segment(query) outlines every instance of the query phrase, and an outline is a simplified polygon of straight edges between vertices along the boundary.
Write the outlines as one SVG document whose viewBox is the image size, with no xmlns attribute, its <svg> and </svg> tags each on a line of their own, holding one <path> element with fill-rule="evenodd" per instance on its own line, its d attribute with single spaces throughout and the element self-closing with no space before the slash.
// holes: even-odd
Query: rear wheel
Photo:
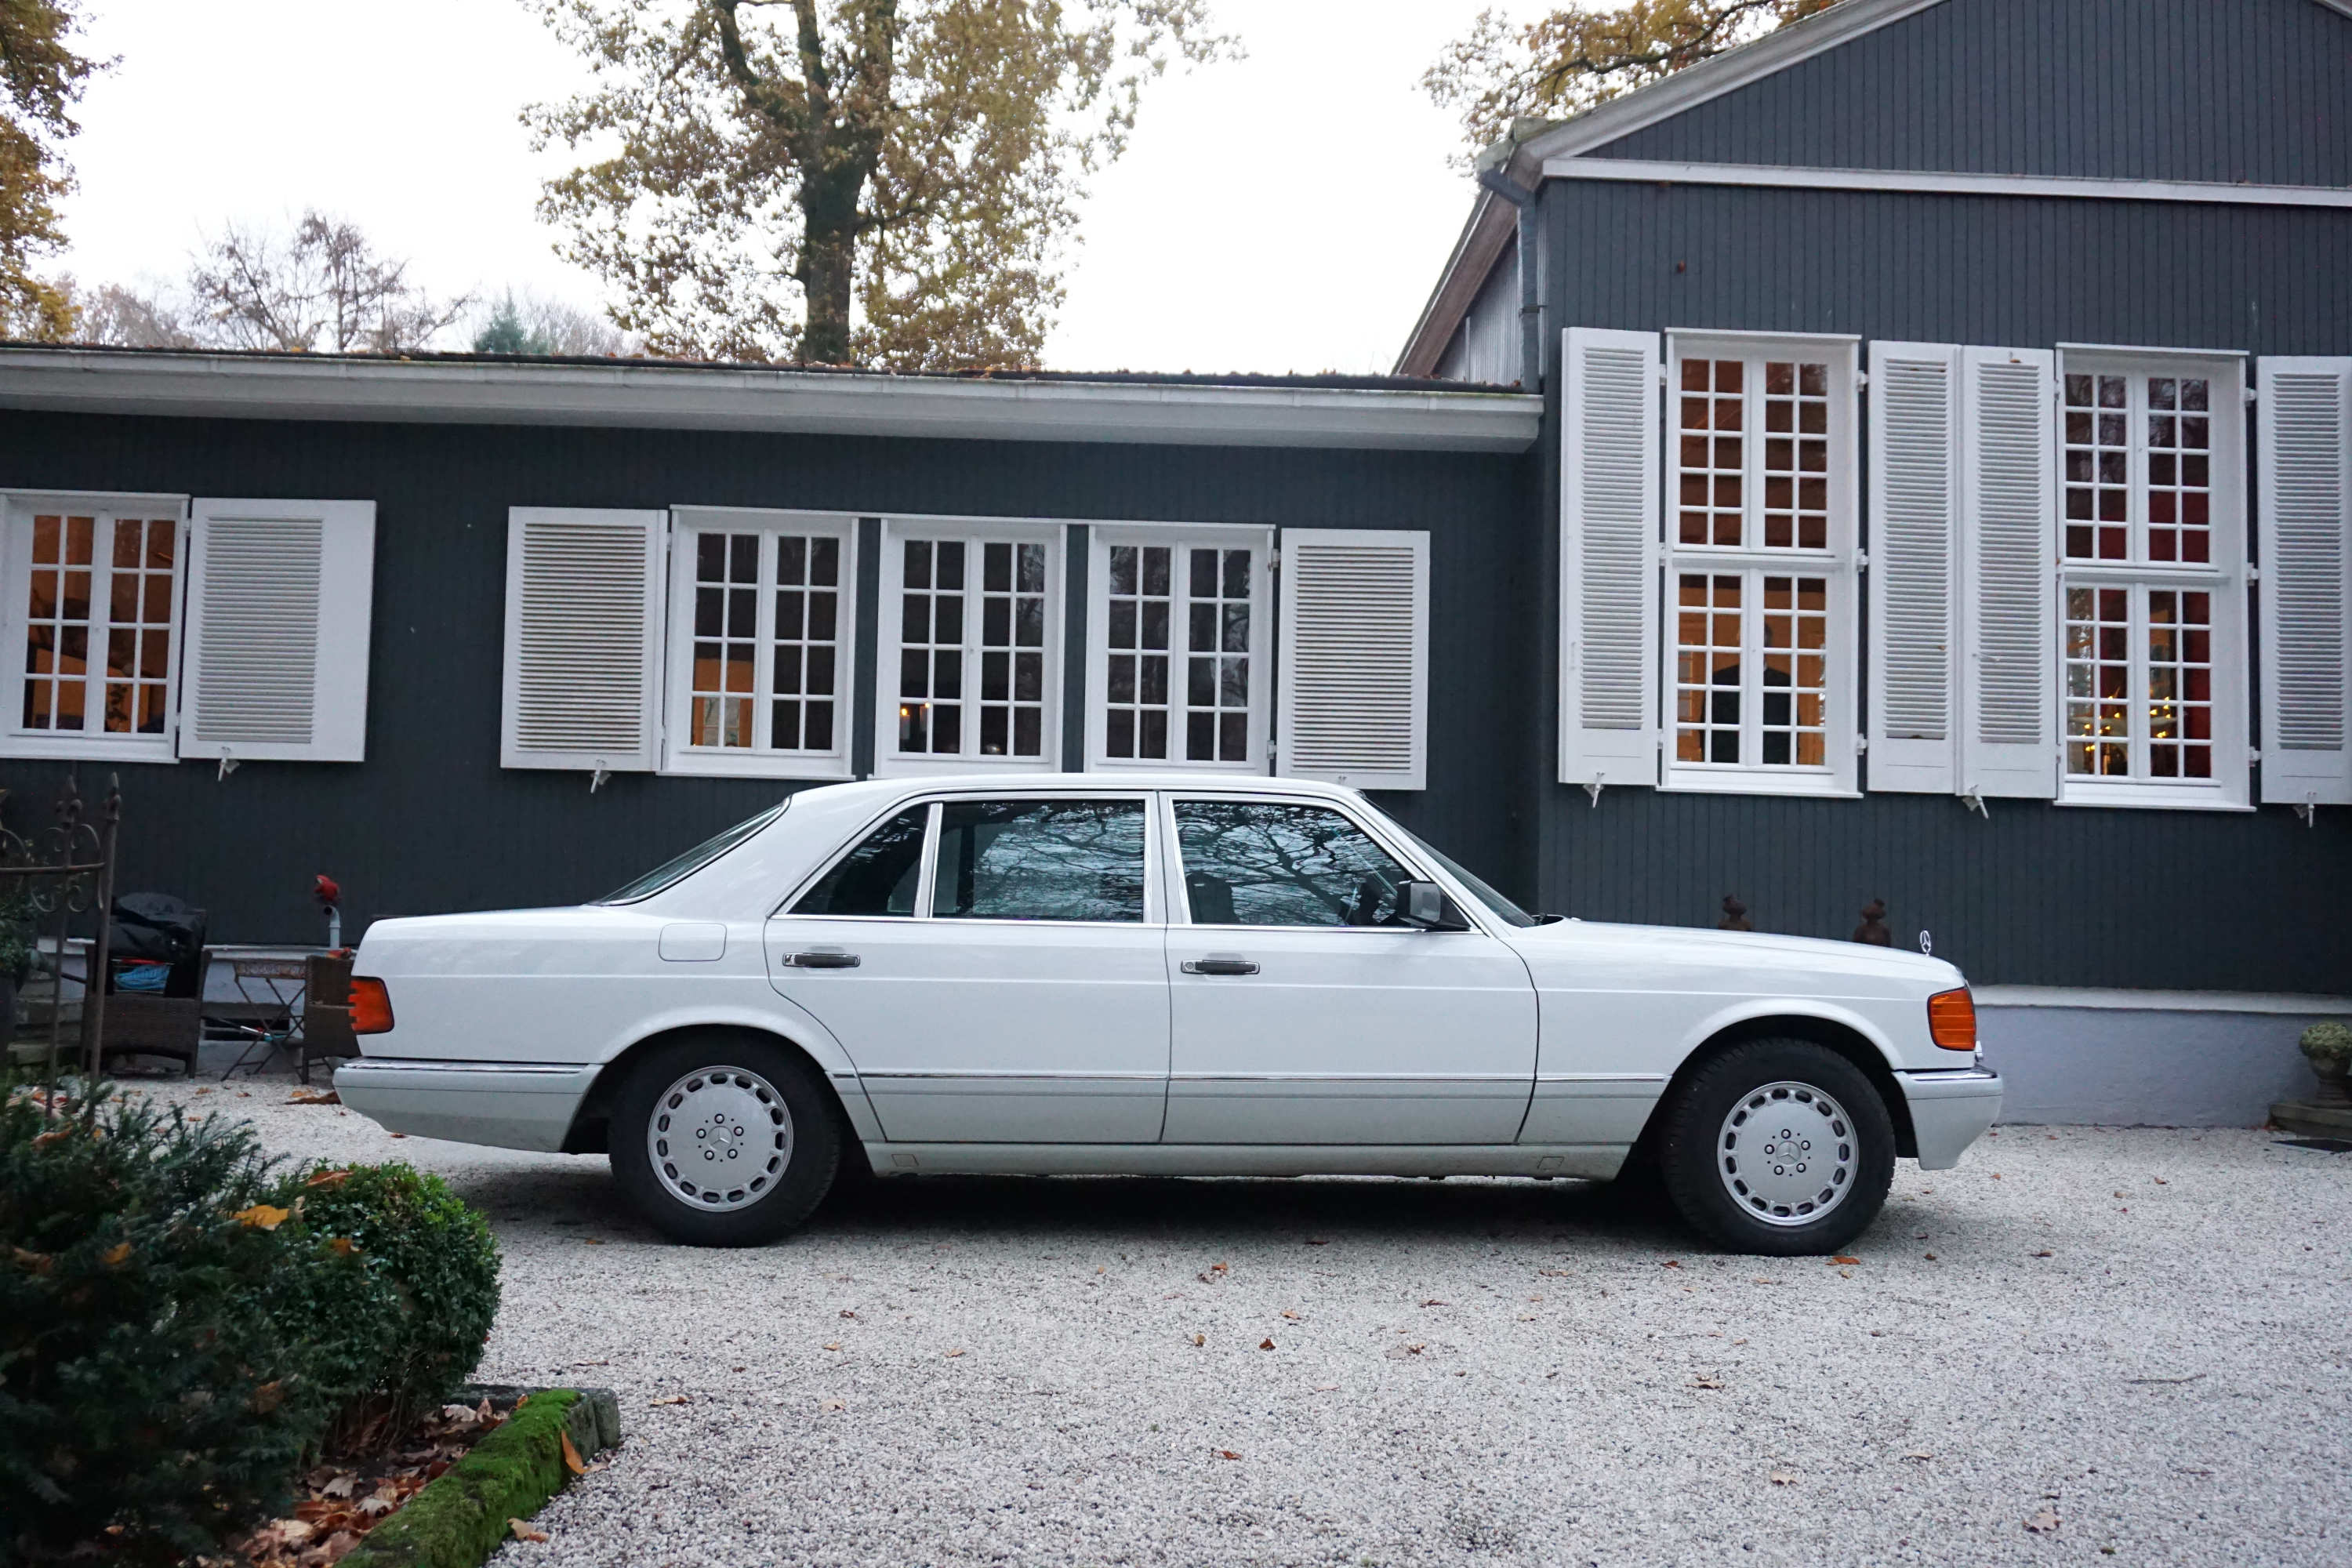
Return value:
<svg viewBox="0 0 2352 1568">
<path fill-rule="evenodd" d="M 1657 1147 L 1659 1169 L 1676 1209 L 1695 1227 L 1729 1250 L 1779 1257 L 1832 1253 L 1853 1240 L 1876 1217 L 1891 1184 L 1895 1142 L 1892 1121 L 1877 1089 L 1850 1060 L 1824 1047 L 1801 1039 L 1762 1039 L 1738 1044 L 1699 1067 L 1667 1109 Z"/>
<path fill-rule="evenodd" d="M 615 1100 L 610 1134 L 611 1161 L 616 1180 L 642 1214 L 667 1235 L 689 1244 L 718 1247 L 759 1245 L 780 1237 L 803 1223 L 831 1186 L 841 1155 L 840 1122 L 826 1089 L 803 1058 L 776 1042 L 755 1036 L 716 1031 L 669 1041 L 636 1059 Z"/>
</svg>

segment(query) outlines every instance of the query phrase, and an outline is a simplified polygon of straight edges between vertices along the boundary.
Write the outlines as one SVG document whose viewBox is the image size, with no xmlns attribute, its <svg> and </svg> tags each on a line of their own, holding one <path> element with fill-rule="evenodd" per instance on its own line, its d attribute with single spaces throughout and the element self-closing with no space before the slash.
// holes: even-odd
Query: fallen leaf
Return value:
<svg viewBox="0 0 2352 1568">
<path fill-rule="evenodd" d="M 1229 1264 L 1223 1262 L 1218 1262 L 1211 1266 L 1211 1272 L 1222 1274 L 1229 1271 Z"/>
<path fill-rule="evenodd" d="M 1300 1316 L 1296 1310 L 1285 1310 L 1279 1314 L 1285 1319 L 1296 1321 L 1300 1320 Z"/>
<path fill-rule="evenodd" d="M 950 1350 L 944 1354 L 948 1360 L 961 1357 L 967 1352 L 962 1349 L 959 1348 Z"/>
<path fill-rule="evenodd" d="M 1907 1451 L 1901 1456 L 1902 1459 L 1916 1461 L 1927 1461 L 1932 1459 L 1933 1454 L 1924 1451 Z"/>
<path fill-rule="evenodd" d="M 1318 1247 L 1329 1245 L 1328 1238 L 1315 1238 L 1309 1237 L 1307 1241 L 1306 1245 Z"/>
<path fill-rule="evenodd" d="M 1243 1457 L 1237 1452 L 1227 1449 L 1221 1449 L 1216 1452 L 1220 1458 L 1226 1460 L 1238 1460 Z"/>
<path fill-rule="evenodd" d="M 1408 1354 L 1420 1355 L 1426 1348 L 1424 1343 L 1412 1343 L 1404 1347 Z"/>
<path fill-rule="evenodd" d="M 576 1361 L 570 1364 L 574 1368 L 608 1365 L 612 1363 L 608 1358 L 600 1360 L 587 1360 Z"/>
<path fill-rule="evenodd" d="M 391 1139 L 405 1139 L 408 1135 L 403 1132 L 394 1131 L 388 1134 Z"/>
<path fill-rule="evenodd" d="M 1678 1259 L 1666 1259 L 1662 1262 L 1662 1267 L 1673 1268 L 1680 1268 L 1681 1265 Z"/>
<path fill-rule="evenodd" d="M 1926 1260 L 1933 1261 L 1937 1259 L 1937 1255 L 1932 1252 L 1924 1253 L 1924 1257 Z"/>
<path fill-rule="evenodd" d="M 1991 1179 L 1997 1180 L 2001 1179 L 2001 1173 L 1990 1173 Z"/>
<path fill-rule="evenodd" d="M 355 1241 L 351 1237 L 338 1237 L 330 1239 L 327 1244 L 330 1249 L 341 1256 L 348 1257 L 355 1254 L 358 1249 Z"/>
<path fill-rule="evenodd" d="M 1834 1255 L 1831 1260 L 1831 1266 L 1848 1266 L 1859 1264 L 1862 1260 L 1856 1256 L 1842 1255 Z"/>
<path fill-rule="evenodd" d="M 1275 1342 L 1270 1337 L 1262 1340 L 1259 1349 L 1263 1351 L 1273 1351 L 1276 1347 Z"/>
<path fill-rule="evenodd" d="M 841 1342 L 832 1342 L 824 1344 L 822 1348 L 827 1351 L 836 1352 L 842 1350 Z"/>
<path fill-rule="evenodd" d="M 1798 1479 L 1796 1475 L 1783 1471 L 1771 1472 L 1769 1478 L 1771 1484 L 1778 1486 L 1794 1485 Z"/>
<path fill-rule="evenodd" d="M 655 1406 L 672 1405 L 684 1405 L 690 1403 L 689 1397 L 684 1394 L 654 1397 L 648 1404 Z"/>
<path fill-rule="evenodd" d="M 854 1320 L 856 1315 L 854 1310 L 845 1309 L 840 1310 L 838 1316 L 845 1320 Z"/>
<path fill-rule="evenodd" d="M 339 1094 L 331 1089 L 321 1093 L 298 1089 L 289 1094 L 289 1103 L 310 1105 L 341 1105 Z"/>
<path fill-rule="evenodd" d="M 353 1173 L 347 1168 L 318 1173 L 305 1182 L 305 1188 L 313 1189 L 337 1186 L 348 1181 Z"/>
<path fill-rule="evenodd" d="M 560 1435 L 562 1458 L 565 1467 L 574 1477 L 586 1473 L 586 1468 L 568 1431 L 562 1431 Z"/>
<path fill-rule="evenodd" d="M 1447 1306 L 1448 1303 L 1441 1300 L 1433 1299 L 1422 1301 L 1420 1305 L 1424 1308 Z"/>
<path fill-rule="evenodd" d="M 2045 1249 L 2031 1254 L 2035 1258 L 2050 1258 L 2054 1256 L 2053 1251 Z"/>
<path fill-rule="evenodd" d="M 2045 1507 L 2023 1522 L 2023 1528 L 2031 1532 L 2039 1533 L 2053 1532 L 2060 1527 L 2061 1520 L 2053 1510 Z"/>
<path fill-rule="evenodd" d="M 2159 1176 L 2151 1178 L 2157 1184 L 2168 1184 L 2166 1179 Z"/>
<path fill-rule="evenodd" d="M 101 1262 L 110 1268 L 118 1267 L 128 1260 L 131 1253 L 131 1245 L 126 1241 L 118 1244 L 101 1255 Z"/>
<path fill-rule="evenodd" d="M 1204 1334 L 1195 1332 L 1192 1337 L 1192 1343 L 1196 1347 L 1203 1346 L 1205 1342 Z"/>
<path fill-rule="evenodd" d="M 346 1473 L 337 1475 L 316 1489 L 321 1498 L 335 1500 L 348 1500 L 357 1496 L 359 1486 L 358 1477 Z"/>
<path fill-rule="evenodd" d="M 374 1495 L 359 1501 L 356 1506 L 358 1511 L 369 1519 L 378 1519 L 400 1507 L 397 1498 Z"/>
<path fill-rule="evenodd" d="M 520 1518 L 509 1518 L 509 1528 L 513 1538 L 520 1542 L 544 1543 L 551 1539 L 547 1532 L 534 1529 Z"/>
<path fill-rule="evenodd" d="M 1570 1271 L 1566 1269 L 1539 1269 L 1538 1272 L 1542 1277 L 1558 1278 L 1569 1277 Z"/>
<path fill-rule="evenodd" d="M 283 1389 L 281 1380 L 273 1380 L 256 1386 L 247 1402 L 257 1415 L 267 1415 L 275 1410 L 283 1400 Z"/>
<path fill-rule="evenodd" d="M 585 1245 L 599 1246 L 607 1244 L 604 1238 L 591 1237 L 583 1238 Z"/>
<path fill-rule="evenodd" d="M 1724 1383 L 1717 1378 L 1703 1375 L 1695 1377 L 1694 1386 L 1700 1389 L 1719 1390 L 1725 1387 Z"/>
<path fill-rule="evenodd" d="M 1749 1342 L 1748 1339 L 1744 1338 L 1736 1339 L 1730 1342 L 1735 1346 L 1743 1346 Z"/>
<path fill-rule="evenodd" d="M 265 1204 L 257 1204 L 230 1215 L 247 1227 L 272 1231 L 292 1215 L 290 1210 Z"/>
<path fill-rule="evenodd" d="M 836 1398 L 824 1400 L 820 1406 L 821 1413 L 845 1413 L 847 1407 L 845 1401 Z"/>
</svg>

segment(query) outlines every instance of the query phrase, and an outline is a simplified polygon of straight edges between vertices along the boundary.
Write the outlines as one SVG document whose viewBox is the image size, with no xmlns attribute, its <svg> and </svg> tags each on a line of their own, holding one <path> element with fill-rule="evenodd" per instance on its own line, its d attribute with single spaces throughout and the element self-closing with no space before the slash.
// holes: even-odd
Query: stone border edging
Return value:
<svg viewBox="0 0 2352 1568">
<path fill-rule="evenodd" d="M 503 1385 L 467 1385 L 458 1395 L 470 1403 L 486 1396 L 530 1394 L 526 1404 L 341 1559 L 346 1568 L 478 1568 L 509 1535 L 509 1520 L 530 1517 L 572 1479 L 563 1462 L 562 1439 L 567 1433 L 583 1461 L 618 1444 L 621 1435 L 617 1397 L 608 1389 L 527 1389 Z"/>
</svg>

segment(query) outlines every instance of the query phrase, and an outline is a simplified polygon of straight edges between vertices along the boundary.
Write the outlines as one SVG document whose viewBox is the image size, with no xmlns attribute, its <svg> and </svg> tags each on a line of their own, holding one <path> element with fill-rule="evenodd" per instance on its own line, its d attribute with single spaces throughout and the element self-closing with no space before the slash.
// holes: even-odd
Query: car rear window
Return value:
<svg viewBox="0 0 2352 1568">
<path fill-rule="evenodd" d="M 730 828 L 664 863 L 593 902 L 601 904 L 624 904 L 645 899 L 673 885 L 719 858 L 773 822 L 790 805 L 789 796 L 772 807 Z"/>
</svg>

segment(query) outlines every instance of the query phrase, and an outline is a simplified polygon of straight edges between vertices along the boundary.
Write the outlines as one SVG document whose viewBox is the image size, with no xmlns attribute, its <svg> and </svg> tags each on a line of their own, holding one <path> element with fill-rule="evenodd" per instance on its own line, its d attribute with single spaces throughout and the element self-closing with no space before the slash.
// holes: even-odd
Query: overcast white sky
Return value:
<svg viewBox="0 0 2352 1568">
<path fill-rule="evenodd" d="M 522 286 L 593 309 L 598 285 L 557 259 L 532 208 L 540 183 L 567 160 L 530 152 L 516 114 L 526 102 L 567 95 L 585 76 L 517 0 L 91 0 L 91 52 L 121 59 L 87 95 L 72 154 L 82 186 L 67 208 L 69 268 L 86 281 L 177 278 L 201 238 L 228 220 L 279 222 L 311 204 L 356 220 L 389 253 L 414 258 L 417 278 L 442 292 Z M 1096 184 L 1047 363 L 1061 369 L 1378 372 L 1388 370 L 1469 207 L 1471 184 L 1447 163 L 1456 133 L 1417 88 L 1418 75 L 1477 12 L 1483 0 L 1213 0 L 1219 23 L 1245 42 L 1250 59 L 1163 81 L 1149 99 L 1127 158 Z"/>
</svg>

